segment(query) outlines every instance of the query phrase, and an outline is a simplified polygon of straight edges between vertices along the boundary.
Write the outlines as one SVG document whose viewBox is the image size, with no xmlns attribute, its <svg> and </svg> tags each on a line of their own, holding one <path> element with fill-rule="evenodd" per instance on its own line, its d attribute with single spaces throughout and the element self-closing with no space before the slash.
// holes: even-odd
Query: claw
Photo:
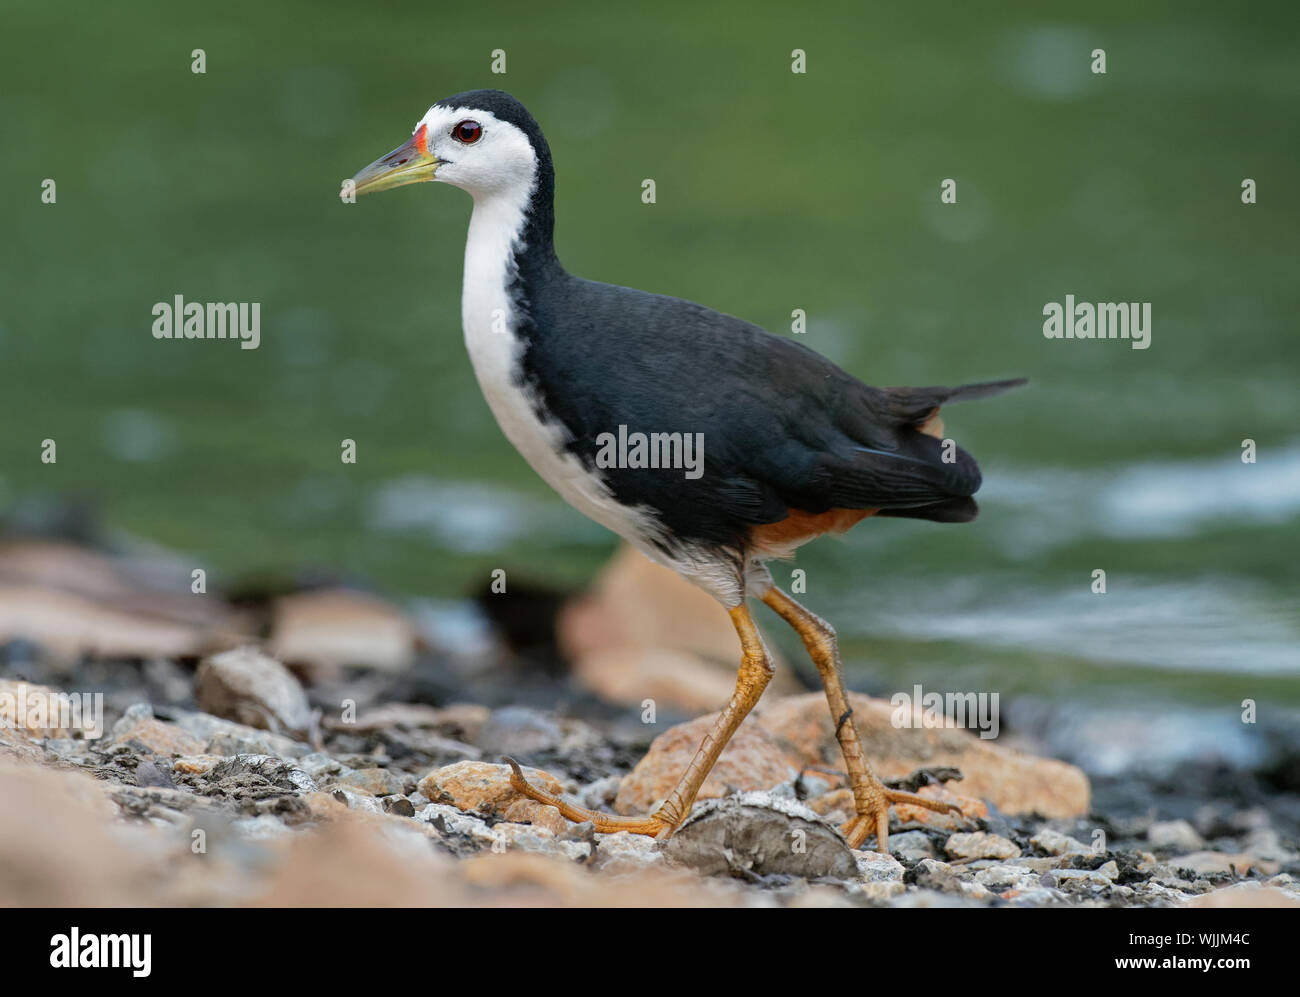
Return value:
<svg viewBox="0 0 1300 997">
<path fill-rule="evenodd" d="M 517 792 L 539 803 L 557 808 L 563 817 L 575 823 L 591 822 L 597 832 L 608 833 L 627 831 L 662 838 L 671 834 L 675 826 L 658 817 L 637 818 L 623 817 L 602 813 L 573 805 L 558 797 L 532 786 L 527 780 L 520 765 L 511 757 L 503 756 L 503 761 L 511 767 L 511 787 Z"/>
<path fill-rule="evenodd" d="M 503 761 L 510 766 L 512 771 L 511 778 L 511 786 L 515 791 L 525 793 L 527 796 L 532 788 L 528 783 L 519 764 L 512 758 L 508 756 L 503 756 Z"/>
<path fill-rule="evenodd" d="M 944 814 L 955 814 L 960 818 L 964 814 L 959 805 L 903 791 L 884 789 L 882 806 L 872 812 L 860 813 L 840 827 L 851 849 L 858 849 L 874 831 L 877 839 L 877 851 L 888 854 L 889 818 L 889 805 L 895 803 L 906 803 Z"/>
</svg>

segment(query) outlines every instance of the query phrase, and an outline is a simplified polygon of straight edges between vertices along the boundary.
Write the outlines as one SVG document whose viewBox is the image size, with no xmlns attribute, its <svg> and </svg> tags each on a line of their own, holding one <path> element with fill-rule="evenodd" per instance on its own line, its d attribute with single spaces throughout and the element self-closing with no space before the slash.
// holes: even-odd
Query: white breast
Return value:
<svg viewBox="0 0 1300 997">
<path fill-rule="evenodd" d="M 500 194 L 476 200 L 467 240 L 462 301 L 462 320 L 467 349 L 481 389 L 502 431 L 533 469 L 570 504 L 589 517 L 639 545 L 645 535 L 645 518 L 618 504 L 596 475 L 588 471 L 579 459 L 563 450 L 566 432 L 559 423 L 545 423 L 537 416 L 528 393 L 514 380 L 522 343 L 515 334 L 516 312 L 507 290 L 513 275 L 513 247 L 524 225 L 526 197 L 518 200 Z"/>
<path fill-rule="evenodd" d="M 731 607 L 740 601 L 744 585 L 734 563 L 702 550 L 679 549 L 671 558 L 651 542 L 656 532 L 651 514 L 619 504 L 597 476 L 563 448 L 568 432 L 558 423 L 541 421 L 533 407 L 531 397 L 515 378 L 522 343 L 515 333 L 515 307 L 507 290 L 513 277 L 513 249 L 524 226 L 527 197 L 515 198 L 499 194 L 476 199 L 467 241 L 462 302 L 462 319 L 466 345 L 480 388 L 504 434 L 536 472 L 574 508 L 632 543 L 650 558 L 674 569 Z"/>
</svg>

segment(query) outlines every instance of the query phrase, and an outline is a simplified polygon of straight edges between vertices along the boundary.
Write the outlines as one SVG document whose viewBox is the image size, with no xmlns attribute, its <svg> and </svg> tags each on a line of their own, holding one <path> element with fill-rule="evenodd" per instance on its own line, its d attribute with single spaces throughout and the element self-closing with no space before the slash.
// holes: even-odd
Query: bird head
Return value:
<svg viewBox="0 0 1300 997">
<path fill-rule="evenodd" d="M 539 128 L 522 104 L 503 91 L 483 90 L 460 93 L 434 104 L 417 123 L 409 141 L 364 168 L 352 179 L 356 194 L 377 192 L 417 182 L 444 182 L 463 188 L 477 199 L 499 194 L 528 196 L 536 180 L 540 152 L 550 159 Z"/>
</svg>

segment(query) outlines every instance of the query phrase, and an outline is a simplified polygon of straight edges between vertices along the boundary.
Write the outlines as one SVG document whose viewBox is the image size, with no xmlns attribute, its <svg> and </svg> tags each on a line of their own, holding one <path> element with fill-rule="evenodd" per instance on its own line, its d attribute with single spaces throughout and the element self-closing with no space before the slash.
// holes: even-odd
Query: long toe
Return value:
<svg viewBox="0 0 1300 997">
<path fill-rule="evenodd" d="M 876 851 L 888 854 L 889 822 L 889 806 L 894 803 L 912 804 L 935 812 L 962 815 L 962 810 L 958 805 L 907 792 L 884 789 L 883 794 L 840 827 L 851 848 L 858 849 L 874 833 L 877 842 Z"/>
<path fill-rule="evenodd" d="M 602 833 L 613 833 L 624 831 L 660 838 L 668 837 L 676 826 L 655 815 L 644 817 L 622 817 L 592 810 L 572 804 L 559 797 L 532 786 L 527 780 L 521 768 L 514 759 L 507 757 L 503 760 L 511 767 L 511 786 L 517 792 L 539 803 L 556 807 L 565 818 L 576 823 L 591 822 L 596 831 Z"/>
</svg>

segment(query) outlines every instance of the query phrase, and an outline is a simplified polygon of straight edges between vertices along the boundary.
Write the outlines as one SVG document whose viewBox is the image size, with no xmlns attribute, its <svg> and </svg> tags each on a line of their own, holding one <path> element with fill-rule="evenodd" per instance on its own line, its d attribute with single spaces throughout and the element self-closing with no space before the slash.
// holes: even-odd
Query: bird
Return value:
<svg viewBox="0 0 1300 997">
<path fill-rule="evenodd" d="M 950 387 L 870 387 L 801 343 L 691 301 L 585 279 L 566 271 L 555 249 L 555 172 L 550 148 L 537 121 L 516 98 L 503 90 L 477 88 L 438 100 L 416 124 L 409 140 L 344 182 L 340 196 L 369 194 L 415 183 L 441 182 L 467 191 L 473 202 L 465 248 L 460 320 L 477 383 L 503 433 L 537 474 L 573 507 L 712 595 L 727 610 L 739 640 L 740 659 L 734 691 L 673 790 L 650 815 L 629 817 L 587 809 L 532 785 L 514 760 L 508 758 L 514 790 L 602 833 L 631 832 L 665 839 L 684 822 L 710 770 L 773 676 L 773 659 L 750 613 L 749 601 L 760 600 L 795 630 L 819 672 L 852 792 L 854 815 L 841 829 L 850 847 L 860 848 L 874 833 L 878 851 L 888 852 L 889 805 L 901 803 L 961 816 L 955 804 L 885 786 L 869 764 L 851 712 L 834 628 L 777 586 L 767 565 L 826 533 L 842 533 L 868 517 L 899 517 L 957 524 L 975 519 L 981 475 L 974 458 L 942 435 L 941 405 L 991 396 L 1026 382 L 1020 378 Z"/>
</svg>

